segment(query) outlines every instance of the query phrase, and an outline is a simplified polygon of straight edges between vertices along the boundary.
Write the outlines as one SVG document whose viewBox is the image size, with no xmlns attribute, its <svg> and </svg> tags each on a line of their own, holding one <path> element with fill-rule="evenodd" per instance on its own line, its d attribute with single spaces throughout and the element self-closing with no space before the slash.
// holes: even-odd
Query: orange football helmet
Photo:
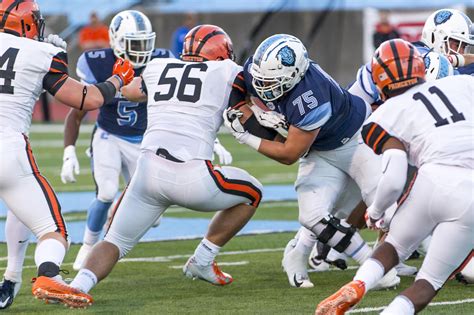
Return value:
<svg viewBox="0 0 474 315">
<path fill-rule="evenodd" d="M 234 60 L 233 46 L 230 37 L 226 34 L 224 30 L 217 26 L 207 24 L 201 25 L 195 27 L 188 32 L 185 37 L 181 59 L 185 61 L 196 61 L 198 62 L 210 60 L 220 60 L 229 59 Z"/>
<path fill-rule="evenodd" d="M 375 52 L 372 61 L 372 78 L 378 89 L 383 100 L 401 93 L 414 85 L 425 82 L 425 67 L 423 58 L 416 48 L 410 43 L 401 39 L 394 39 L 383 42 Z"/>
<path fill-rule="evenodd" d="M 26 37 L 32 39 L 43 40 L 44 20 L 40 12 L 39 7 L 35 0 L 4 0 L 0 2 L 0 32 L 10 33 L 11 34 L 22 37 Z"/>
</svg>

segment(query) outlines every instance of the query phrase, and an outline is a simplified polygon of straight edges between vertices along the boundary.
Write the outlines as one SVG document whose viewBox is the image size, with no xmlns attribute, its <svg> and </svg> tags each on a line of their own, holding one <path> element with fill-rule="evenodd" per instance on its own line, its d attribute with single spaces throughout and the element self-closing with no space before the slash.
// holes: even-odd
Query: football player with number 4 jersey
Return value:
<svg viewBox="0 0 474 315">
<path fill-rule="evenodd" d="M 473 256 L 474 240 L 474 198 L 472 193 L 474 189 L 474 123 L 473 119 L 474 77 L 466 75 L 451 76 L 425 83 L 425 67 L 422 57 L 413 45 L 400 39 L 384 42 L 376 51 L 372 60 L 372 77 L 385 103 L 366 121 L 362 133 L 365 144 L 378 155 L 382 155 L 382 168 L 384 172 L 379 182 L 374 199 L 367 210 L 369 225 L 374 226 L 383 221 L 386 209 L 399 198 L 405 185 L 408 163 L 418 167 L 418 172 L 406 194 L 401 198 L 397 210 L 390 223 L 390 229 L 384 243 L 377 247 L 372 256 L 360 267 L 353 280 L 317 306 L 316 314 L 343 314 L 351 307 L 357 304 L 383 275 L 400 261 L 405 261 L 422 240 L 432 233 L 432 239 L 423 263 L 413 284 L 399 295 L 381 314 L 414 314 L 420 312 L 434 297 L 448 279 L 464 267 Z"/>
<path fill-rule="evenodd" d="M 216 285 L 228 285 L 234 280 L 229 274 L 222 272 L 215 262 L 215 258 L 219 251 L 252 217 L 261 199 L 261 184 L 244 170 L 238 168 L 214 166 L 210 161 L 217 132 L 222 123 L 222 115 L 228 103 L 233 81 L 242 68 L 233 62 L 233 53 L 231 40 L 221 28 L 211 25 L 201 25 L 192 29 L 186 36 L 181 60 L 163 59 L 153 59 L 147 65 L 141 76 L 135 79 L 130 87 L 122 90 L 123 96 L 132 101 L 147 101 L 148 123 L 141 146 L 141 151 L 136 170 L 120 199 L 104 240 L 94 246 L 77 275 L 68 287 L 61 286 L 53 280 L 45 279 L 43 288 L 48 296 L 54 296 L 71 307 L 84 307 L 93 301 L 91 297 L 81 300 L 96 284 L 110 273 L 118 260 L 126 255 L 169 206 L 176 205 L 199 211 L 219 211 L 212 220 L 207 234 L 183 268 L 183 273 L 190 278 L 198 278 Z M 78 296 L 77 289 L 83 294 Z"/>
<path fill-rule="evenodd" d="M 114 65 L 114 74 L 102 82 L 90 86 L 86 86 L 69 77 L 65 42 L 56 35 L 43 39 L 44 20 L 41 15 L 38 4 L 32 0 L 18 1 L 8 0 L 0 2 L 0 40 L 1 44 L 0 49 L 0 105 L 2 109 L 0 113 L 0 197 L 10 209 L 9 214 L 14 215 L 15 219 L 32 231 L 38 240 L 34 258 L 38 269 L 38 278 L 53 279 L 62 284 L 59 270 L 68 246 L 66 226 L 61 214 L 61 209 L 54 191 L 48 182 L 41 174 L 36 163 L 27 134 L 30 128 L 33 109 L 36 101 L 44 89 L 61 102 L 71 107 L 86 110 L 96 109 L 112 100 L 118 90 L 133 79 L 133 69 L 128 61 L 118 60 Z M 17 260 L 10 250 L 24 252 L 22 245 L 8 248 L 9 261 L 0 292 L 0 308 L 5 308 L 11 305 L 21 282 L 21 272 L 24 256 Z M 32 292 L 36 297 L 43 298 L 42 291 L 37 289 L 35 281 Z M 7 234 L 16 233 L 15 229 L 7 229 Z M 9 234 L 6 239 L 11 239 Z"/>
</svg>

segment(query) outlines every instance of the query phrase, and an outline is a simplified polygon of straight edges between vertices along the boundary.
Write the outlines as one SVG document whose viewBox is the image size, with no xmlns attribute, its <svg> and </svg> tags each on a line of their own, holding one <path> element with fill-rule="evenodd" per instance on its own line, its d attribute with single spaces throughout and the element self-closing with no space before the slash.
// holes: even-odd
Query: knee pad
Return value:
<svg viewBox="0 0 474 315">
<path fill-rule="evenodd" d="M 328 215 L 316 224 L 311 230 L 317 235 L 318 240 L 324 244 L 327 244 L 337 251 L 340 252 L 344 252 L 348 247 L 351 243 L 351 240 L 357 229 L 344 221 L 336 218 L 332 215 Z"/>
<path fill-rule="evenodd" d="M 98 188 L 97 199 L 103 202 L 113 202 L 117 193 L 119 188 L 118 183 L 119 182 L 116 183 L 112 181 L 105 181 L 102 183 L 98 184 Z"/>
</svg>

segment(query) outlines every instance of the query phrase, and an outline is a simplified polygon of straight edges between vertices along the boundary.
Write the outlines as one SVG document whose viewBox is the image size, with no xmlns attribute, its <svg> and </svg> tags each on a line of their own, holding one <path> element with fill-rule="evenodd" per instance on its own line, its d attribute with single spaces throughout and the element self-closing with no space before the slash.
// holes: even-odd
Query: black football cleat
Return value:
<svg viewBox="0 0 474 315">
<path fill-rule="evenodd" d="M 9 280 L 4 279 L 2 283 L 1 282 L 0 293 L 0 309 L 5 309 L 9 307 L 13 302 L 13 301 L 15 294 L 15 286 L 18 285 L 18 286 L 21 284 L 18 284 Z"/>
</svg>

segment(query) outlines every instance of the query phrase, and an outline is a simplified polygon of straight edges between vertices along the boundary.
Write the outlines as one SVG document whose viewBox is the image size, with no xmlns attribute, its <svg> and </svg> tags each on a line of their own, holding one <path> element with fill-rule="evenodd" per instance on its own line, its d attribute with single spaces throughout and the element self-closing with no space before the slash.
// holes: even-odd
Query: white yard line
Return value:
<svg viewBox="0 0 474 315">
<path fill-rule="evenodd" d="M 238 261 L 236 262 L 219 262 L 218 266 L 237 266 L 248 265 L 249 263 L 249 261 Z M 172 265 L 174 266 L 169 266 L 170 269 L 183 269 L 184 265 Z"/>
<path fill-rule="evenodd" d="M 452 301 L 448 301 L 434 302 L 429 304 L 428 307 L 442 306 L 447 305 L 454 305 L 461 304 L 474 303 L 474 299 L 466 299 L 462 300 Z M 387 307 L 388 306 L 384 306 L 382 307 L 371 307 L 352 310 L 348 312 L 346 314 L 364 313 L 379 311 L 380 311 Z"/>
</svg>

